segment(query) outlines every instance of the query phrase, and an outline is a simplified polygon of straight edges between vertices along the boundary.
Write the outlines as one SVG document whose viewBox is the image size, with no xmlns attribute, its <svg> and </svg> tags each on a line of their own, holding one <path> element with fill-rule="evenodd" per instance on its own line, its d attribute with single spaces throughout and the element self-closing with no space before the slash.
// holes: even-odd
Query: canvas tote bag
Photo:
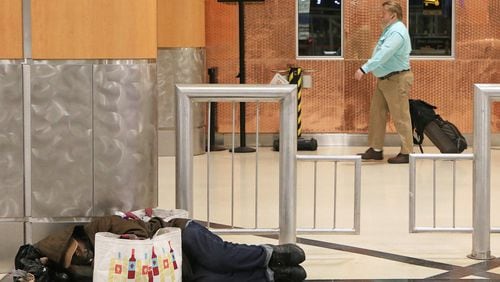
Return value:
<svg viewBox="0 0 500 282">
<path fill-rule="evenodd" d="M 106 232 L 100 232 L 95 235 L 95 255 L 94 260 L 93 281 L 99 282 L 110 281 L 125 282 L 123 281 L 167 282 L 182 281 L 182 255 L 181 232 L 179 228 L 168 227 L 159 229 L 152 239 L 136 240 L 120 239 L 118 235 Z"/>
</svg>

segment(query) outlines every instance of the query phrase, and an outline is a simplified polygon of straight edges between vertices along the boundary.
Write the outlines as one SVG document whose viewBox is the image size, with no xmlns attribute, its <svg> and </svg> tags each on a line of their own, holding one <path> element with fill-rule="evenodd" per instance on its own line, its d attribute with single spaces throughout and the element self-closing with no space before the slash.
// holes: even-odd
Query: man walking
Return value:
<svg viewBox="0 0 500 282">
<path fill-rule="evenodd" d="M 389 164 L 409 163 L 409 155 L 413 150 L 413 142 L 411 120 L 409 110 L 409 91 L 414 79 L 413 74 L 410 70 L 409 55 L 411 51 L 411 43 L 408 31 L 402 21 L 402 9 L 400 4 L 395 1 L 387 1 L 382 4 L 382 19 L 383 31 L 374 50 L 371 58 L 361 67 L 356 71 L 354 76 L 356 80 L 360 80 L 366 74 L 371 72 L 377 79 L 377 84 L 375 92 L 371 100 L 368 140 L 369 149 L 364 153 L 360 154 L 363 160 L 383 160 L 383 149 L 387 118 L 387 112 L 390 113 L 397 131 L 401 140 L 401 149 L 398 155 L 388 159 Z"/>
</svg>

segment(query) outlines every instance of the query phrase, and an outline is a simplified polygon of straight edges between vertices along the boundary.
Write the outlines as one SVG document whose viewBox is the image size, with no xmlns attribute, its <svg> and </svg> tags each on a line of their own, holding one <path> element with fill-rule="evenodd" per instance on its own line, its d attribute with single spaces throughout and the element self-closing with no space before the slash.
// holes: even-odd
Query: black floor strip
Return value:
<svg viewBox="0 0 500 282">
<path fill-rule="evenodd" d="M 344 245 L 334 243 L 315 240 L 305 238 L 297 237 L 297 243 L 301 243 L 301 244 L 331 249 L 364 255 L 405 263 L 410 264 L 450 271 L 461 268 L 462 267 L 449 264 L 426 260 L 410 257 L 384 252 L 366 249 Z M 277 235 L 262 235 L 265 237 L 277 239 Z"/>
<path fill-rule="evenodd" d="M 370 256 L 393 261 L 426 267 L 450 271 L 461 267 L 458 266 L 416 258 L 405 256 L 384 252 L 366 249 L 355 247 L 320 241 L 302 238 L 297 238 L 297 242 L 303 244 L 320 247 L 353 253 Z"/>
<path fill-rule="evenodd" d="M 334 243 L 315 240 L 305 238 L 297 237 L 297 243 L 312 246 L 365 255 L 383 259 L 425 267 L 438 269 L 447 271 L 447 272 L 423 279 L 433 281 L 458 279 L 469 276 L 476 276 L 493 280 L 500 280 L 500 275 L 498 274 L 487 272 L 487 271 L 500 266 L 500 258 L 480 263 L 465 267 L 438 262 L 410 257 L 384 252 L 343 245 Z M 381 279 L 359 280 L 327 280 L 306 280 L 309 281 L 389 281 L 417 281 L 422 279 Z M 262 235 L 260 236 L 275 239 L 279 237 L 275 235 Z"/>
<path fill-rule="evenodd" d="M 500 267 L 500 258 L 495 259 L 481 262 L 470 266 L 464 267 L 457 269 L 444 273 L 430 277 L 430 279 L 457 279 L 473 275 L 474 276 L 479 276 L 491 279 L 500 280 L 500 275 L 498 274 L 486 272 L 495 268 Z"/>
</svg>

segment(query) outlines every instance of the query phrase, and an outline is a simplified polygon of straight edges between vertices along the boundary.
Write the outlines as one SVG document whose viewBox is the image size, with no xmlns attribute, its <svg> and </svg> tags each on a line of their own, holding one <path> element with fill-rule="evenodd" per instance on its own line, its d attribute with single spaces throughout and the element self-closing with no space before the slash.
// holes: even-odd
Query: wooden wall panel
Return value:
<svg viewBox="0 0 500 282">
<path fill-rule="evenodd" d="M 158 47 L 205 47 L 205 0 L 158 0 Z"/>
<path fill-rule="evenodd" d="M 0 3 L 0 59 L 23 59 L 23 40 L 22 17 L 22 0 L 1 0 Z"/>
<path fill-rule="evenodd" d="M 156 0 L 58 0 L 31 0 L 32 32 L 32 55 L 34 59 L 131 59 L 156 58 L 157 44 L 157 23 L 156 19 L 157 11 Z"/>
</svg>

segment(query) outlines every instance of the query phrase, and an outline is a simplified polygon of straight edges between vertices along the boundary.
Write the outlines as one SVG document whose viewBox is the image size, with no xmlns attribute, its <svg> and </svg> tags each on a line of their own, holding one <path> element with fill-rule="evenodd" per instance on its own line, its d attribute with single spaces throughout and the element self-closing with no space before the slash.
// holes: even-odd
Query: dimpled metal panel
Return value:
<svg viewBox="0 0 500 282">
<path fill-rule="evenodd" d="M 0 235 L 2 239 L 0 242 L 0 249 L 2 250 L 0 253 L 0 273 L 7 273 L 11 272 L 14 268 L 14 259 L 17 253 L 20 245 L 25 244 L 24 239 L 24 223 L 18 222 L 6 223 L 8 222 L 0 222 Z M 9 278 L 9 275 L 5 276 Z M 7 280 L 7 278 L 1 280 Z"/>
<path fill-rule="evenodd" d="M 95 210 L 94 215 L 105 215 L 117 210 L 127 211 L 147 207 L 156 206 L 157 202 L 157 102 L 156 79 L 156 64 L 106 65 L 94 65 L 93 71 L 94 83 L 93 87 L 94 99 L 94 176 Z"/>
<path fill-rule="evenodd" d="M 303 90 L 303 133 L 366 133 L 368 128 L 369 104 L 376 82 L 372 75 L 366 76 L 359 82 L 353 79 L 354 72 L 369 58 L 381 32 L 380 19 L 382 1 L 363 1 L 357 0 L 343 1 L 344 11 L 344 60 L 297 60 L 295 56 L 296 40 L 295 0 L 266 0 L 265 2 L 246 4 L 245 15 L 247 83 L 269 83 L 273 75 L 271 69 L 286 69 L 287 65 L 295 65 L 315 70 L 312 89 Z M 456 17 L 455 34 L 455 58 L 446 61 L 429 59 L 412 60 L 411 64 L 415 75 L 415 83 L 410 93 L 411 97 L 425 100 L 436 104 L 440 116 L 456 124 L 463 133 L 472 133 L 473 83 L 500 83 L 500 0 L 472 1 L 455 0 Z M 209 67 L 219 66 L 219 83 L 239 83 L 235 76 L 238 72 L 238 5 L 207 1 L 207 61 Z M 259 124 L 261 132 L 278 132 L 277 107 L 265 105 L 260 108 L 261 119 Z M 232 109 L 225 104 L 219 112 L 219 132 L 230 132 Z M 500 132 L 500 104 L 495 103 L 493 110 L 493 131 Z M 247 133 L 254 130 L 254 106 L 247 105 Z M 402 1 L 404 20 L 406 24 L 407 1 Z M 389 132 L 394 132 L 394 126 L 389 121 L 387 128 Z"/>
<path fill-rule="evenodd" d="M 168 49 L 159 49 L 157 62 L 158 72 L 158 127 L 161 129 L 169 129 L 174 130 L 175 126 L 175 84 L 181 83 L 190 84 L 205 83 L 205 50 L 202 48 L 170 48 Z M 204 113 L 205 103 L 195 103 L 193 110 L 194 126 L 199 127 L 203 126 L 204 122 Z"/>
<path fill-rule="evenodd" d="M 175 104 L 175 84 L 191 84 L 204 83 L 206 75 L 205 72 L 205 48 L 164 48 L 158 50 L 157 66 L 158 70 L 157 76 L 158 94 L 158 126 L 159 130 L 158 151 L 160 156 L 175 156 L 175 119 L 176 115 Z M 193 126 L 195 130 L 194 147 L 194 154 L 201 154 L 205 152 L 204 136 L 205 114 L 206 103 L 193 103 Z"/>
<path fill-rule="evenodd" d="M 91 100 L 92 70 L 91 65 L 57 65 L 35 64 L 31 66 L 31 131 L 32 211 L 32 217 L 87 216 L 91 214 L 92 200 L 92 105 Z"/>
<path fill-rule="evenodd" d="M 22 68 L 21 64 L 0 64 L 0 168 L 0 193 L 3 195 L 0 198 L 0 217 L 23 217 L 24 213 L 23 183 L 23 142 L 23 108 L 22 85 Z"/>
</svg>

